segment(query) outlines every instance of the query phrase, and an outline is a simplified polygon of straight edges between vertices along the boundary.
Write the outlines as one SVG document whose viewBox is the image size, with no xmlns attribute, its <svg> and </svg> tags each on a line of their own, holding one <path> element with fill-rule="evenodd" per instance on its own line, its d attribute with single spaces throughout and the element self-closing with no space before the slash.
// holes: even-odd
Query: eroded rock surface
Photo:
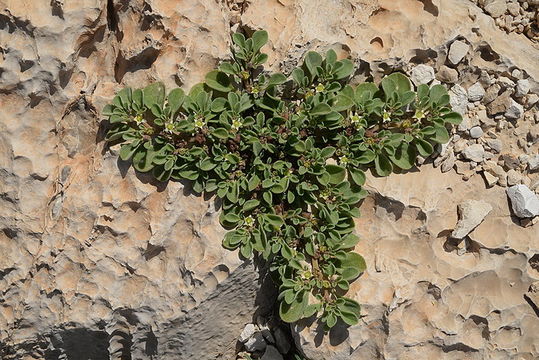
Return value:
<svg viewBox="0 0 539 360">
<path fill-rule="evenodd" d="M 0 358 L 5 359 L 177 359 L 234 359 L 239 335 L 257 311 L 268 309 L 271 291 L 260 291 L 259 271 L 220 246 L 224 231 L 217 222 L 219 204 L 193 195 L 182 183 L 158 184 L 117 159 L 117 147 L 104 148 L 101 109 L 122 86 L 139 87 L 156 80 L 187 89 L 203 79 L 204 74 L 229 54 L 229 34 L 241 25 L 247 31 L 264 27 L 270 33 L 269 66 L 288 73 L 307 50 L 332 48 L 355 61 L 358 69 L 353 81 L 375 80 L 392 71 L 416 72 L 419 82 L 446 84 L 465 120 L 446 144 L 419 169 L 385 179 L 368 178 L 370 197 L 363 203 L 356 229 L 363 239 L 356 249 L 367 259 L 368 270 L 353 286 L 349 295 L 363 304 L 364 317 L 357 327 L 335 329 L 329 338 L 321 335 L 315 323 L 304 322 L 291 326 L 298 347 L 310 359 L 532 359 L 539 358 L 537 284 L 539 277 L 539 235 L 537 219 L 512 217 L 504 187 L 522 183 L 535 192 L 539 187 L 535 157 L 539 150 L 539 54 L 536 41 L 536 1 L 485 1 L 451 0 L 255 0 L 251 1 L 87 0 L 62 1 L 0 0 L 0 227 Z M 493 207 L 487 217 L 460 242 L 450 236 L 457 223 L 457 205 L 471 199 L 481 200 Z M 278 359 L 291 348 L 282 324 L 277 324 L 272 336 L 263 323 L 257 325 L 266 345 L 255 356 Z"/>
</svg>

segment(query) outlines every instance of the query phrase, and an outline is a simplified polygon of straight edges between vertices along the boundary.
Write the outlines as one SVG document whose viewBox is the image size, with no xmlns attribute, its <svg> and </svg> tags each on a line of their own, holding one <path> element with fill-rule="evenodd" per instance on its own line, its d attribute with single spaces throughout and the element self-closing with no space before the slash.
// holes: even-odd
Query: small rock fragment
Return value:
<svg viewBox="0 0 539 360">
<path fill-rule="evenodd" d="M 494 84 L 487 88 L 487 89 L 483 98 L 483 102 L 484 104 L 488 104 L 495 100 L 498 96 L 499 93 L 501 89 L 501 86 L 497 84 Z"/>
<path fill-rule="evenodd" d="M 484 178 L 486 183 L 489 188 L 493 186 L 498 182 L 499 178 L 486 171 L 483 171 L 482 174 Z"/>
<path fill-rule="evenodd" d="M 525 218 L 534 217 L 539 215 L 539 199 L 536 194 L 531 191 L 526 185 L 519 184 L 509 187 L 506 191 L 509 198 L 514 213 L 517 217 L 521 218 Z"/>
<path fill-rule="evenodd" d="M 534 171 L 539 169 L 539 155 L 535 155 L 528 158 L 528 168 L 530 171 Z"/>
<path fill-rule="evenodd" d="M 515 95 L 517 97 L 522 97 L 526 95 L 527 95 L 531 88 L 529 81 L 527 79 L 517 80 Z"/>
<path fill-rule="evenodd" d="M 262 333 L 257 331 L 244 343 L 245 349 L 250 352 L 259 351 L 261 351 L 265 349 L 267 344 L 266 343 L 262 334 Z"/>
<path fill-rule="evenodd" d="M 436 75 L 436 78 L 442 82 L 452 84 L 457 83 L 458 79 L 459 74 L 458 74 L 457 70 L 450 68 L 446 65 L 442 65 L 438 71 Z"/>
<path fill-rule="evenodd" d="M 485 91 L 482 85 L 478 82 L 477 82 L 468 88 L 468 97 L 469 101 L 475 102 L 476 101 L 480 101 L 483 97 L 485 95 Z"/>
<path fill-rule="evenodd" d="M 470 129 L 470 135 L 471 137 L 476 139 L 481 137 L 483 134 L 484 133 L 480 126 L 476 126 Z"/>
<path fill-rule="evenodd" d="M 518 103 L 515 100 L 511 99 L 510 105 L 507 109 L 505 113 L 505 116 L 510 119 L 519 119 L 522 115 L 524 111 L 523 106 Z"/>
<path fill-rule="evenodd" d="M 453 238 L 462 239 L 465 237 L 477 227 L 492 210 L 492 206 L 487 202 L 479 200 L 468 200 L 458 205 L 459 220 L 456 225 L 451 235 Z"/>
<path fill-rule="evenodd" d="M 458 40 L 452 43 L 449 50 L 448 57 L 449 61 L 454 65 L 456 65 L 465 57 L 469 50 L 470 46 L 466 43 L 462 41 Z"/>
<path fill-rule="evenodd" d="M 512 169 L 507 172 L 507 182 L 508 186 L 512 186 L 520 183 L 522 179 L 522 177 L 520 173 L 514 169 Z"/>
<path fill-rule="evenodd" d="M 539 102 L 539 95 L 535 94 L 528 94 L 526 104 L 529 106 L 527 107 L 531 107 L 534 105 Z"/>
<path fill-rule="evenodd" d="M 514 2 L 513 3 L 509 2 L 507 5 L 508 10 L 511 15 L 515 17 L 519 15 L 519 13 L 520 7 L 518 3 Z"/>
<path fill-rule="evenodd" d="M 526 295 L 527 298 L 534 303 L 535 306 L 539 308 L 539 281 L 533 282 L 530 286 Z"/>
<path fill-rule="evenodd" d="M 486 172 L 488 172 L 498 178 L 498 184 L 503 187 L 507 186 L 507 175 L 503 168 L 499 165 L 492 161 L 486 161 L 483 167 Z"/>
<path fill-rule="evenodd" d="M 441 164 L 441 172 L 443 173 L 447 172 L 451 170 L 455 164 L 456 159 L 453 153 L 451 152 L 448 156 Z"/>
<path fill-rule="evenodd" d="M 496 153 L 501 153 L 501 152 L 503 148 L 503 144 L 501 140 L 497 139 L 491 139 L 487 140 L 487 145 Z"/>
<path fill-rule="evenodd" d="M 520 164 L 520 162 L 517 157 L 511 154 L 505 154 L 501 156 L 502 161 L 503 159 L 503 163 L 504 167 L 508 170 L 513 169 L 519 168 L 518 167 Z"/>
<path fill-rule="evenodd" d="M 417 86 L 423 84 L 427 84 L 432 81 L 435 77 L 434 70 L 431 66 L 420 64 L 413 68 L 411 72 L 411 79 L 413 83 Z"/>
<path fill-rule="evenodd" d="M 506 0 L 486 0 L 484 8 L 486 12 L 488 12 L 493 18 L 497 18 L 503 15 L 507 10 L 507 5 Z"/>
<path fill-rule="evenodd" d="M 507 91 L 501 95 L 491 102 L 486 105 L 487 112 L 490 117 L 497 114 L 506 113 L 511 106 L 514 101 L 510 96 L 511 92 Z"/>
<path fill-rule="evenodd" d="M 238 339 L 241 343 L 245 343 L 248 339 L 252 337 L 257 330 L 256 326 L 254 324 L 250 323 L 246 325 L 245 326 L 240 335 Z"/>
<path fill-rule="evenodd" d="M 527 138 L 532 144 L 534 144 L 539 141 L 539 127 L 533 127 L 528 131 Z"/>
<path fill-rule="evenodd" d="M 486 70 L 481 70 L 481 74 L 479 79 L 480 83 L 484 85 L 486 87 L 488 87 L 493 84 L 491 83 L 493 82 L 490 76 Z"/>
<path fill-rule="evenodd" d="M 462 122 L 457 126 L 458 131 L 463 132 L 470 130 L 472 127 L 480 125 L 479 124 L 479 122 L 477 118 L 464 115 L 463 118 Z"/>
<path fill-rule="evenodd" d="M 458 112 L 459 114 L 463 115 L 467 112 L 468 98 L 467 91 L 461 86 L 457 84 L 452 87 L 449 92 L 450 99 L 450 103 L 454 111 Z"/>
<path fill-rule="evenodd" d="M 514 86 L 515 88 L 515 84 L 510 78 L 503 76 L 501 76 L 497 78 L 497 83 L 501 85 L 502 88 L 507 89 L 512 89 Z"/>
<path fill-rule="evenodd" d="M 483 147 L 479 144 L 473 144 L 469 146 L 468 146 L 462 151 L 462 155 L 463 155 L 465 159 L 473 161 L 478 163 L 483 161 L 485 152 Z"/>
</svg>

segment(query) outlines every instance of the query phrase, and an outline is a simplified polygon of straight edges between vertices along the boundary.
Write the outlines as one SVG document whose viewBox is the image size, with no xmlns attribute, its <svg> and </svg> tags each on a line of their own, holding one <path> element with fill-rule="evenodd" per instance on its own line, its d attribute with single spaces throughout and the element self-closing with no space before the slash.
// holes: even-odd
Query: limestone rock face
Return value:
<svg viewBox="0 0 539 360">
<path fill-rule="evenodd" d="M 134 172 L 129 165 L 118 160 L 117 148 L 104 149 L 100 110 L 123 85 L 140 86 L 159 78 L 170 87 L 183 84 L 187 87 L 199 81 L 228 51 L 229 28 L 228 9 L 209 0 L 180 2 L 83 0 L 69 1 L 21 1 L 1 0 L 0 5 L 0 105 L 0 229 L 0 359 L 118 359 L 122 358 L 197 359 L 233 358 L 238 334 L 264 300 L 257 297 L 260 286 L 257 270 L 220 246 L 224 231 L 218 224 L 219 203 L 192 195 L 188 188 L 179 183 L 161 184 Z M 197 40 L 201 33 L 206 33 L 202 42 Z"/>
<path fill-rule="evenodd" d="M 294 326 L 296 343 L 302 348 L 309 359 L 348 359 L 352 360 L 375 359 L 503 359 L 516 358 L 533 359 L 538 353 L 537 343 L 533 339 L 539 328 L 539 318 L 523 295 L 531 296 L 527 289 L 539 278 L 539 272 L 527 262 L 539 251 L 537 228 L 524 228 L 514 224 L 510 216 L 509 203 L 496 200 L 505 198 L 504 190 L 498 187 L 486 189 L 481 178 L 475 177 L 464 183 L 454 172 L 444 174 L 425 164 L 419 172 L 381 178 L 367 178 L 368 188 L 372 195 L 361 206 L 362 217 L 355 224 L 361 239 L 355 250 L 365 255 L 369 269 L 352 286 L 353 298 L 361 303 L 364 316 L 358 325 L 347 328 L 336 326 L 325 338 L 316 322 L 302 321 Z M 465 243 L 452 239 L 451 232 L 457 220 L 456 204 L 465 199 L 484 199 L 492 208 L 491 212 L 469 236 Z"/>
<path fill-rule="evenodd" d="M 525 172 L 529 162 L 520 163 L 520 153 L 537 154 L 539 143 L 532 140 L 539 129 L 537 107 L 539 71 L 537 44 L 518 32 L 505 33 L 490 15 L 503 1 L 489 1 L 486 12 L 468 0 L 254 0 L 250 1 L 214 0 L 0 0 L 0 262 L 0 358 L 8 360 L 53 359 L 235 359 L 240 333 L 256 314 L 270 311 L 274 292 L 252 263 L 246 263 L 220 245 L 225 231 L 218 223 L 219 203 L 214 199 L 194 196 L 186 183 L 158 183 L 118 159 L 118 147 L 105 148 L 102 108 L 122 86 L 141 87 L 156 80 L 188 90 L 221 60 L 229 56 L 230 33 L 237 30 L 239 20 L 244 31 L 263 28 L 269 31 L 268 67 L 288 73 L 306 51 L 335 49 L 340 57 L 350 57 L 359 68 L 353 81 L 379 80 L 388 72 L 428 66 L 428 81 L 454 87 L 452 100 L 470 119 L 469 129 L 480 126 L 486 134 L 472 139 L 464 132 L 451 134 L 451 141 L 435 160 L 427 159 L 421 169 L 385 178 L 368 177 L 370 195 L 363 204 L 356 229 L 363 239 L 355 249 L 367 258 L 368 270 L 353 284 L 349 295 L 362 304 L 364 316 L 359 325 L 345 329 L 339 325 L 326 337 L 315 323 L 304 321 L 291 326 L 297 349 L 311 359 L 532 359 L 539 358 L 537 300 L 539 273 L 539 233 L 535 218 L 522 222 L 511 215 L 504 188 L 508 182 L 504 159 L 515 159 L 510 167 L 533 192 L 539 188 L 539 174 Z M 457 221 L 457 205 L 471 199 L 480 199 L 493 207 L 487 217 L 460 242 L 450 237 Z M 277 359 L 291 347 L 285 334 L 276 335 L 276 343 L 258 355 Z M 458 41 L 470 47 L 449 60 L 450 45 Z M 478 83 L 487 93 L 470 97 L 469 89 Z M 477 172 L 493 177 L 487 186 Z"/>
</svg>

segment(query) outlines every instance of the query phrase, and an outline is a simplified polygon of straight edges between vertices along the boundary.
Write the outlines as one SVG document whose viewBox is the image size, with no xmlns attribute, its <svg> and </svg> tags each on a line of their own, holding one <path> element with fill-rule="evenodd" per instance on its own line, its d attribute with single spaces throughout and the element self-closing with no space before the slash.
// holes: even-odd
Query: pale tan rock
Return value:
<svg viewBox="0 0 539 360">
<path fill-rule="evenodd" d="M 259 290 L 257 271 L 220 246 L 224 231 L 218 224 L 216 203 L 193 196 L 180 183 L 157 184 L 117 160 L 118 147 L 103 149 L 100 111 L 119 88 L 129 85 L 139 87 L 157 79 L 186 89 L 203 80 L 205 73 L 229 55 L 231 23 L 241 22 L 245 28 L 269 30 L 269 67 L 290 69 L 307 50 L 335 48 L 340 56 L 369 62 L 375 79 L 407 62 L 442 47 L 428 65 L 438 68 L 447 55 L 447 45 L 461 35 L 470 45 L 466 60 L 486 75 L 481 81 L 491 84 L 490 74 L 520 69 L 533 79 L 539 79 L 538 49 L 517 35 L 501 33 L 490 16 L 468 1 L 366 0 L 327 1 L 323 0 L 253 0 L 241 15 L 221 1 L 203 0 L 170 1 L 162 0 L 107 1 L 103 0 L 37 1 L 0 0 L 1 83 L 0 88 L 0 202 L 0 252 L 9 256 L 0 256 L 0 343 L 9 350 L 6 360 L 44 359 L 48 350 L 65 358 L 119 358 L 125 350 L 132 359 L 233 359 L 237 337 L 253 316 L 256 301 L 272 298 Z M 481 178 L 472 176 L 466 183 L 453 171 L 442 174 L 425 163 L 420 171 L 367 180 L 372 194 L 362 205 L 363 216 L 357 220 L 357 232 L 363 237 L 356 250 L 366 257 L 369 270 L 353 284 L 350 295 L 364 305 L 361 325 L 337 333 L 336 342 L 322 339 L 305 323 L 293 328 L 299 346 L 314 359 L 434 359 L 537 358 L 536 335 L 539 331 L 538 318 L 524 296 L 539 276 L 531 260 L 538 252 L 536 223 L 524 228 L 512 221 L 503 188 L 486 189 Z M 470 198 L 487 199 L 494 209 L 464 242 L 454 245 L 447 239 L 457 220 L 455 205 Z M 506 151 L 515 151 L 517 142 L 511 128 L 500 127 L 500 138 Z M 463 89 L 479 80 L 459 67 Z M 495 164 L 489 171 L 507 186 L 507 174 Z M 495 83 L 484 96 L 496 98 L 501 88 Z M 67 353 L 75 340 L 79 353 Z M 447 78 L 456 82 L 454 70 Z"/>
<path fill-rule="evenodd" d="M 468 200 L 458 205 L 459 220 L 456 225 L 451 235 L 453 238 L 462 239 L 475 229 L 484 219 L 489 214 L 493 207 L 487 202 L 479 200 Z"/>
</svg>

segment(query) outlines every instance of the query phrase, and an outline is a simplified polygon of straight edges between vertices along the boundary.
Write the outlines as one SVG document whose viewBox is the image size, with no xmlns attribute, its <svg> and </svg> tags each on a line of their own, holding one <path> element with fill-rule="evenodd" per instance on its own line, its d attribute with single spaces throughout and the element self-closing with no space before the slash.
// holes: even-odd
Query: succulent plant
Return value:
<svg viewBox="0 0 539 360">
<path fill-rule="evenodd" d="M 138 172 L 151 172 L 159 181 L 188 179 L 197 193 L 215 193 L 222 201 L 221 223 L 228 231 L 223 241 L 224 248 L 238 250 L 243 258 L 258 256 L 268 261 L 279 291 L 279 313 L 284 322 L 293 322 L 316 315 L 330 329 L 340 320 L 350 325 L 356 324 L 360 316 L 360 304 L 345 296 L 350 284 L 366 270 L 365 260 L 353 250 L 359 239 L 354 233 L 354 218 L 359 216 L 358 204 L 365 196 L 365 171 L 370 168 L 379 176 L 386 176 L 397 169 L 407 170 L 413 167 L 418 154 L 425 157 L 433 153 L 434 145 L 449 141 L 448 128 L 461 122 L 461 116 L 451 110 L 446 89 L 440 85 L 414 87 L 404 74 L 394 73 L 384 78 L 380 84 L 369 82 L 353 87 L 347 83 L 354 70 L 353 63 L 347 59 L 338 60 L 335 52 L 329 49 L 324 56 L 316 52 L 308 52 L 300 66 L 292 71 L 291 77 L 278 73 L 270 74 L 262 68 L 268 57 L 260 51 L 269 38 L 265 31 L 257 31 L 248 38 L 239 33 L 233 35 L 232 58 L 207 75 L 204 83 L 194 86 L 187 94 L 179 87 L 166 93 L 163 83 L 154 83 L 142 89 L 122 89 L 103 112 L 111 123 L 105 139 L 112 144 L 122 143 L 119 158 L 130 161 Z"/>
</svg>

